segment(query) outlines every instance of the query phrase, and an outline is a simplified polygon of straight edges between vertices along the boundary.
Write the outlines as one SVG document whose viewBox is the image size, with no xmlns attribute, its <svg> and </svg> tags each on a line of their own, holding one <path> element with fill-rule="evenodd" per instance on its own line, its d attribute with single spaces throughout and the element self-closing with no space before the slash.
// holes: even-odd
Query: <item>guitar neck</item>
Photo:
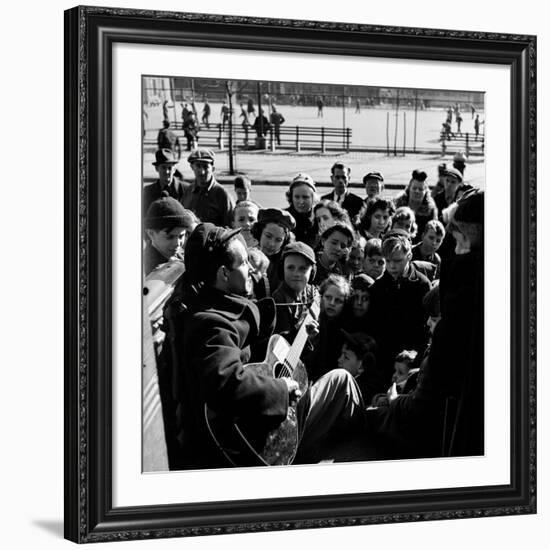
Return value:
<svg viewBox="0 0 550 550">
<path fill-rule="evenodd" d="M 279 376 L 287 376 L 292 375 L 300 359 L 301 354 L 308 338 L 308 334 L 306 328 L 314 319 L 310 309 L 302 321 L 293 343 L 288 352 L 284 362 L 285 369 L 283 369 Z M 311 307 L 312 310 L 318 310 L 319 306 L 314 303 Z M 286 369 L 289 372 L 285 372 Z"/>
</svg>

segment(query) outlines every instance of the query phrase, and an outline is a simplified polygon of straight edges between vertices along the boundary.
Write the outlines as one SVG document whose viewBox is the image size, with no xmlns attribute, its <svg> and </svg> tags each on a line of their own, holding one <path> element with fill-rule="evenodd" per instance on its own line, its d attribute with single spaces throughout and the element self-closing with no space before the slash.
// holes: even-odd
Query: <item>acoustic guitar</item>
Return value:
<svg viewBox="0 0 550 550">
<path fill-rule="evenodd" d="M 299 442 L 296 403 L 288 407 L 286 418 L 278 427 L 270 431 L 258 440 L 251 440 L 237 422 L 228 421 L 205 405 L 205 415 L 208 428 L 215 443 L 232 466 L 240 466 L 288 465 L 293 461 Z M 319 304 L 313 303 L 309 308 L 300 323 L 300 328 L 291 346 L 283 336 L 272 335 L 268 343 L 266 356 L 263 362 L 246 364 L 244 369 L 253 369 L 266 376 L 277 378 L 287 377 L 297 381 L 303 397 L 308 387 L 307 371 L 299 359 L 308 337 L 306 326 L 319 316 Z"/>
</svg>

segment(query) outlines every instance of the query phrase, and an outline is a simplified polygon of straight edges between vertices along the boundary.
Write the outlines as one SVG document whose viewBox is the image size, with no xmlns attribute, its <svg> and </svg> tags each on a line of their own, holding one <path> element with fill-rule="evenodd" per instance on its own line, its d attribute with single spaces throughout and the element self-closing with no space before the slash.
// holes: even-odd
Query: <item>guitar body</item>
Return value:
<svg viewBox="0 0 550 550">
<path fill-rule="evenodd" d="M 232 423 L 221 418 L 205 406 L 206 423 L 214 440 L 221 451 L 234 466 L 287 465 L 291 463 L 295 456 L 299 441 L 296 405 L 288 407 L 287 417 L 276 429 L 272 430 L 259 440 L 252 440 L 237 423 Z M 288 342 L 281 335 L 273 335 L 269 340 L 265 361 L 258 363 L 252 363 L 245 365 L 244 369 L 252 369 L 265 376 L 275 378 L 286 377 L 291 378 L 297 382 L 303 396 L 307 390 L 308 386 L 307 373 L 302 363 L 298 362 L 292 369 L 287 368 L 285 361 L 290 349 Z"/>
</svg>

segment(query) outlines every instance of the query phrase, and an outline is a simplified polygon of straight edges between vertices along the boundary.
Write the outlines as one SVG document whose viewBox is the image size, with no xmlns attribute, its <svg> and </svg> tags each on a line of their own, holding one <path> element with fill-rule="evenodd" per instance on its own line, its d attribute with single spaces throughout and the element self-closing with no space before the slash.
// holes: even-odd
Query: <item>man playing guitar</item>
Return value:
<svg viewBox="0 0 550 550">
<path fill-rule="evenodd" d="M 179 415 L 181 454 L 180 468 L 209 468 L 248 465 L 289 464 L 295 459 L 297 442 L 302 462 L 315 462 L 327 457 L 326 443 L 331 431 L 364 430 L 364 408 L 359 390 L 352 376 L 342 368 L 331 371 L 311 386 L 298 373 L 299 351 L 270 335 L 274 322 L 274 303 L 269 299 L 262 309 L 271 310 L 271 316 L 261 315 L 259 307 L 247 298 L 251 289 L 250 268 L 246 246 L 239 234 L 240 229 L 228 230 L 204 222 L 197 227 L 187 241 L 184 255 L 186 271 L 177 298 L 180 302 L 172 327 L 176 350 L 175 378 L 178 382 L 175 391 L 180 411 Z M 248 365 L 258 347 L 265 349 L 266 340 L 268 351 L 264 362 Z"/>
</svg>

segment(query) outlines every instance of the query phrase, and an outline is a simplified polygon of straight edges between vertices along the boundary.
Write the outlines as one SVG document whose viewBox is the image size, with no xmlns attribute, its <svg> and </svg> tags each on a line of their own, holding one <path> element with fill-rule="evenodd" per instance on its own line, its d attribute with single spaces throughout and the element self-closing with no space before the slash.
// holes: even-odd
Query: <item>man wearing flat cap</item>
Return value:
<svg viewBox="0 0 550 550">
<path fill-rule="evenodd" d="M 252 284 L 246 246 L 237 229 L 230 230 L 207 223 L 199 224 L 186 243 L 184 285 L 188 286 L 179 293 L 186 300 L 171 325 L 175 333 L 172 337 L 176 345 L 176 365 L 178 384 L 175 392 L 180 405 L 180 427 L 181 457 L 178 468 L 210 468 L 256 464 L 249 456 L 243 456 L 243 448 L 236 439 L 231 439 L 236 424 L 254 448 L 261 449 L 269 432 L 278 427 L 301 396 L 298 382 L 288 377 L 275 378 L 263 370 L 247 366 L 256 345 L 269 335 L 274 313 L 267 319 L 261 316 L 258 306 L 246 297 L 250 293 Z M 303 421 L 303 436 L 311 449 L 333 427 L 362 428 L 364 419 L 361 398 L 354 381 L 346 372 L 336 371 L 314 392 L 309 390 L 298 404 L 297 418 Z"/>
<path fill-rule="evenodd" d="M 181 202 L 185 188 L 189 185 L 177 176 L 179 173 L 176 168 L 178 161 L 175 157 L 172 149 L 158 149 L 155 153 L 155 161 L 152 163 L 158 174 L 158 178 L 156 182 L 147 186 L 143 190 L 143 196 L 142 209 L 144 216 L 149 207 L 154 201 L 159 199 L 163 196 L 169 196 Z"/>
<path fill-rule="evenodd" d="M 455 201 L 458 188 L 463 184 L 463 175 L 457 168 L 451 167 L 446 167 L 443 173 L 444 177 L 444 189 L 435 196 L 434 200 L 438 209 L 440 221 L 443 221 L 442 216 L 442 211 Z"/>
<path fill-rule="evenodd" d="M 323 199 L 335 201 L 347 211 L 351 220 L 353 220 L 363 206 L 363 201 L 360 197 L 349 191 L 350 176 L 351 168 L 340 162 L 336 162 L 331 168 L 331 180 L 334 187 L 332 192 L 321 197 Z"/>
<path fill-rule="evenodd" d="M 382 192 L 384 188 L 384 177 L 380 172 L 374 171 L 366 174 L 363 178 L 363 182 L 367 196 L 365 200 L 375 200 L 380 197 Z"/>
<path fill-rule="evenodd" d="M 185 192 L 182 201 L 183 206 L 194 212 L 202 222 L 209 222 L 219 226 L 232 226 L 232 214 L 234 206 L 233 200 L 229 194 L 214 178 L 215 153 L 209 149 L 203 148 L 197 148 L 189 155 L 188 160 L 195 177 L 195 181 Z"/>
</svg>

